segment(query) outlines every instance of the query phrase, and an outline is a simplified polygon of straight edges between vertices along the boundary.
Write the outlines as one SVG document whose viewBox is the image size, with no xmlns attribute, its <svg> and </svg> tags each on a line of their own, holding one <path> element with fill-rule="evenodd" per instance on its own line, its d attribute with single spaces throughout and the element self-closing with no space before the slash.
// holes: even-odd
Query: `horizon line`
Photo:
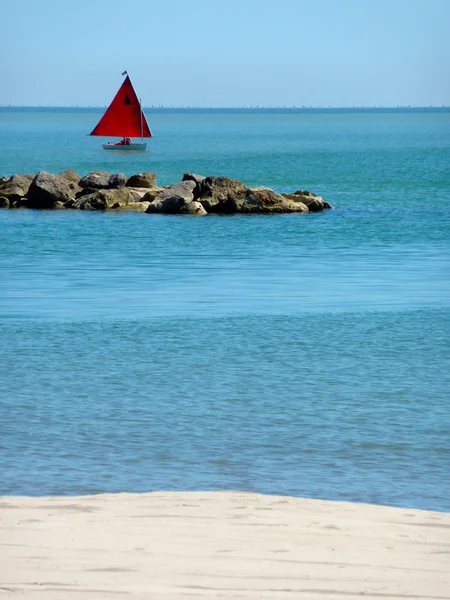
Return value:
<svg viewBox="0 0 450 600">
<path fill-rule="evenodd" d="M 234 110 L 239 109 L 258 110 L 262 109 L 269 110 L 276 110 L 280 109 L 291 110 L 299 110 L 308 109 L 323 110 L 382 109 L 416 109 L 439 108 L 450 108 L 450 105 L 438 104 L 440 105 L 404 105 L 346 105 L 342 106 L 320 105 L 245 105 L 223 106 L 199 105 L 141 105 L 146 109 L 191 109 L 220 110 Z M 48 104 L 28 105 L 0 104 L 0 108 L 82 108 L 101 109 L 109 107 L 107 105 L 52 105 Z"/>
</svg>

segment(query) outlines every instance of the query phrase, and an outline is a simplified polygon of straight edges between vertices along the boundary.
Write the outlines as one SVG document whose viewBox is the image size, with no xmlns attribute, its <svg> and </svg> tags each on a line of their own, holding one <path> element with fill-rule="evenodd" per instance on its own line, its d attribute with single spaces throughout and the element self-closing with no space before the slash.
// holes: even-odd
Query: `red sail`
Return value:
<svg viewBox="0 0 450 600">
<path fill-rule="evenodd" d="M 130 79 L 128 75 L 119 90 L 110 105 L 101 119 L 90 135 L 97 136 L 140 137 L 151 138 L 152 136 L 150 129 Z"/>
</svg>

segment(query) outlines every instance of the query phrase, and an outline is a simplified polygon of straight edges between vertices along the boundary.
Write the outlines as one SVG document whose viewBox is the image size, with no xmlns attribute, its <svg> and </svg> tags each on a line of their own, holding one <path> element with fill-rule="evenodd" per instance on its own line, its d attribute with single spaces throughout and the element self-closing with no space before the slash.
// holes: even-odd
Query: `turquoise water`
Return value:
<svg viewBox="0 0 450 600">
<path fill-rule="evenodd" d="M 0 211 L 0 339 L 3 350 L 0 378 L 0 494 L 75 494 L 166 489 L 232 489 L 449 510 L 448 484 L 450 469 L 449 345 L 450 313 L 450 111 L 148 111 L 155 136 L 145 156 L 109 155 L 98 149 L 101 140 L 85 137 L 102 113 L 94 110 L 0 109 L 0 174 L 74 168 L 82 175 L 95 168 L 130 174 L 145 170 L 156 171 L 160 185 L 179 181 L 184 171 L 224 175 L 283 191 L 309 188 L 333 204 L 337 210 L 308 215 L 205 217 L 70 212 Z"/>
</svg>

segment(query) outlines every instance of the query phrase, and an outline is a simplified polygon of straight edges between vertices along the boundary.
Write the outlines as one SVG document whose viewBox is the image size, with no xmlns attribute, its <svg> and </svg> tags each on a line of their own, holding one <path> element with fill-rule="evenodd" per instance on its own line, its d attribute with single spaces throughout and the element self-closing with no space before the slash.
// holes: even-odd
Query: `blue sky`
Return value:
<svg viewBox="0 0 450 600">
<path fill-rule="evenodd" d="M 121 72 L 127 68 L 144 105 L 185 106 L 271 106 L 345 106 L 450 105 L 450 0 L 229 0 L 222 2 L 211 0 L 119 0 L 0 0 L 2 31 L 0 38 L 0 58 L 2 69 L 0 105 L 108 105 L 122 80 Z"/>
</svg>

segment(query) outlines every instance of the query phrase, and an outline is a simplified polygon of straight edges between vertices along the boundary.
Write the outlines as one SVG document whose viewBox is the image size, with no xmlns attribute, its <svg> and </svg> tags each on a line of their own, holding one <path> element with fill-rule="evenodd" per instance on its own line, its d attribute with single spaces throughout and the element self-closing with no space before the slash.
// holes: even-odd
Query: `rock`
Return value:
<svg viewBox="0 0 450 600">
<path fill-rule="evenodd" d="M 29 207 L 34 208 L 45 209 L 54 208 L 57 202 L 61 202 L 64 204 L 69 200 L 75 198 L 76 193 L 79 189 L 77 185 L 68 182 L 66 178 L 60 175 L 54 175 L 44 172 L 39 172 L 34 178 L 26 195 Z"/>
<path fill-rule="evenodd" d="M 163 200 L 167 199 L 171 197 L 181 197 L 187 202 L 191 202 L 193 199 L 193 191 L 196 186 L 195 182 L 191 181 L 185 181 L 183 182 L 167 186 L 159 193 L 157 197 Z"/>
<path fill-rule="evenodd" d="M 110 173 L 102 171 L 95 171 L 89 173 L 80 179 L 79 184 L 81 188 L 93 190 L 98 189 L 106 189 L 109 187 L 109 183 Z"/>
<path fill-rule="evenodd" d="M 80 180 L 81 178 L 73 169 L 69 169 L 60 173 L 59 176 L 65 179 L 70 187 L 75 193 L 76 198 L 78 193 L 83 192 L 79 185 Z M 62 207 L 57 207 L 60 208 Z"/>
<path fill-rule="evenodd" d="M 16 173 L 9 177 L 5 176 L 0 177 L 0 189 L 13 182 L 17 184 L 22 184 L 27 185 L 26 181 L 27 179 L 29 185 L 34 178 L 35 174 L 24 174 Z"/>
<path fill-rule="evenodd" d="M 0 197 L 0 208 L 6 208 L 6 209 L 10 207 L 10 201 L 8 198 L 4 197 Z"/>
<path fill-rule="evenodd" d="M 109 179 L 108 183 L 108 187 L 111 188 L 118 188 L 123 187 L 127 184 L 127 179 L 125 175 L 121 173 L 117 173 L 119 174 L 112 174 Z"/>
<path fill-rule="evenodd" d="M 196 185 L 194 181 L 185 181 L 180 183 L 168 186 L 159 191 L 154 195 L 152 200 L 150 200 L 151 197 L 150 193 L 145 194 L 143 200 L 150 202 L 146 212 L 151 213 L 161 212 L 167 214 L 181 214 L 185 206 L 194 200 L 193 191 Z"/>
<path fill-rule="evenodd" d="M 107 202 L 104 198 L 100 196 L 98 192 L 94 192 L 78 198 L 75 202 L 70 202 L 66 203 L 66 208 L 69 208 L 83 210 L 107 210 L 108 206 Z"/>
<path fill-rule="evenodd" d="M 188 214 L 202 216 L 202 215 L 206 215 L 207 213 L 205 209 L 201 203 L 197 201 L 192 201 L 192 202 L 185 204 L 181 211 L 181 214 Z"/>
<path fill-rule="evenodd" d="M 166 188 L 156 188 L 145 192 L 144 196 L 142 197 L 142 201 L 144 201 L 153 202 L 160 192 L 161 192 Z"/>
<path fill-rule="evenodd" d="M 203 176 L 186 172 L 183 176 L 183 181 L 192 181 L 195 183 L 195 187 L 193 190 L 194 200 L 197 200 L 200 196 L 201 195 L 202 183 L 204 181 L 205 177 Z"/>
<path fill-rule="evenodd" d="M 224 177 L 206 177 L 201 183 L 199 200 L 208 213 L 230 214 L 240 212 L 245 201 L 248 189 L 243 183 Z"/>
<path fill-rule="evenodd" d="M 305 213 L 310 212 L 308 206 L 301 202 L 295 201 L 296 202 L 286 199 L 285 210 L 281 211 L 284 212 L 296 212 Z"/>
<path fill-rule="evenodd" d="M 183 213 L 187 204 L 189 204 L 192 200 L 188 203 L 184 197 L 175 195 L 171 195 L 170 197 L 163 199 L 159 198 L 160 206 L 159 212 L 166 214 L 183 214 Z"/>
<path fill-rule="evenodd" d="M 146 194 L 147 190 L 140 188 L 126 188 L 126 192 L 130 192 L 131 196 L 130 196 L 135 202 L 139 202 Z M 89 195 L 94 194 L 101 190 L 94 188 L 84 188 L 76 193 L 76 199 L 79 199 L 85 196 Z M 126 186 L 122 186 L 121 188 L 101 188 L 106 190 L 109 189 L 121 189 Z"/>
<path fill-rule="evenodd" d="M 73 169 L 69 169 L 60 173 L 59 175 L 68 181 L 69 185 L 70 183 L 74 184 L 79 185 L 79 183 L 81 178 Z"/>
<path fill-rule="evenodd" d="M 249 189 L 244 203 L 241 212 L 246 213 L 274 213 L 297 212 L 308 212 L 307 205 L 287 199 L 282 195 L 269 188 L 263 188 L 259 187 Z"/>
<path fill-rule="evenodd" d="M 66 208 L 77 208 L 81 210 L 108 210 L 126 207 L 128 204 L 133 203 L 133 195 L 127 188 L 123 187 L 115 189 L 101 189 L 87 195 L 79 197 L 76 201 L 69 206 L 66 204 Z"/>
<path fill-rule="evenodd" d="M 282 194 L 285 198 L 291 200 L 295 202 L 300 202 L 306 205 L 310 212 L 320 212 L 326 209 L 331 209 L 333 208 L 329 203 L 325 201 L 319 196 L 317 196 L 311 192 L 303 190 L 298 190 L 290 194 Z"/>
<path fill-rule="evenodd" d="M 119 173 L 117 174 L 112 174 L 102 171 L 94 171 L 80 179 L 79 186 L 84 189 L 88 188 L 93 189 L 106 189 L 117 188 L 125 186 L 127 180 L 124 174 Z"/>
<path fill-rule="evenodd" d="M 16 201 L 25 196 L 26 196 L 31 184 L 34 177 L 33 175 L 14 174 L 9 178 L 3 182 L 0 188 L 1 190 L 1 196 L 9 199 L 10 203 L 11 204 Z"/>
<path fill-rule="evenodd" d="M 150 202 L 149 201 L 145 212 L 149 214 L 156 214 L 161 212 L 162 201 L 154 200 Z"/>
<path fill-rule="evenodd" d="M 143 201 L 145 195 L 147 194 L 148 190 L 145 188 L 140 187 L 142 188 L 127 187 L 127 189 L 130 193 L 133 200 L 136 203 Z M 147 201 L 150 202 L 150 200 Z"/>
<path fill-rule="evenodd" d="M 17 200 L 16 200 L 12 203 L 11 204 L 11 208 L 19 209 L 24 208 L 28 208 L 29 204 L 29 202 L 27 198 L 24 197 Z"/>
<path fill-rule="evenodd" d="M 96 188 L 80 188 L 78 192 L 77 191 L 75 196 L 77 200 L 78 199 L 84 196 L 96 193 L 99 190 Z"/>
<path fill-rule="evenodd" d="M 145 173 L 140 173 L 132 176 L 127 180 L 126 185 L 127 187 L 144 188 L 157 188 L 156 181 L 156 174 L 151 172 L 143 172 Z"/>
<path fill-rule="evenodd" d="M 183 176 L 182 182 L 183 181 L 194 181 L 198 187 L 200 185 L 205 178 L 205 177 L 200 175 L 189 173 L 191 172 L 185 172 Z"/>
<path fill-rule="evenodd" d="M 147 209 L 150 203 L 148 202 L 131 202 L 126 205 L 118 206 L 113 205 L 115 206 L 111 207 L 114 209 L 115 208 L 125 210 L 131 210 L 141 212 L 145 212 Z"/>
<path fill-rule="evenodd" d="M 195 181 L 183 181 L 183 182 L 170 185 L 157 191 L 153 190 L 147 193 L 143 198 L 144 201 L 149 201 L 151 204 L 148 212 L 169 212 L 170 214 L 174 214 L 174 212 L 179 212 L 177 208 L 181 209 L 181 207 L 194 200 L 194 196 L 193 191 L 195 187 Z"/>
</svg>

